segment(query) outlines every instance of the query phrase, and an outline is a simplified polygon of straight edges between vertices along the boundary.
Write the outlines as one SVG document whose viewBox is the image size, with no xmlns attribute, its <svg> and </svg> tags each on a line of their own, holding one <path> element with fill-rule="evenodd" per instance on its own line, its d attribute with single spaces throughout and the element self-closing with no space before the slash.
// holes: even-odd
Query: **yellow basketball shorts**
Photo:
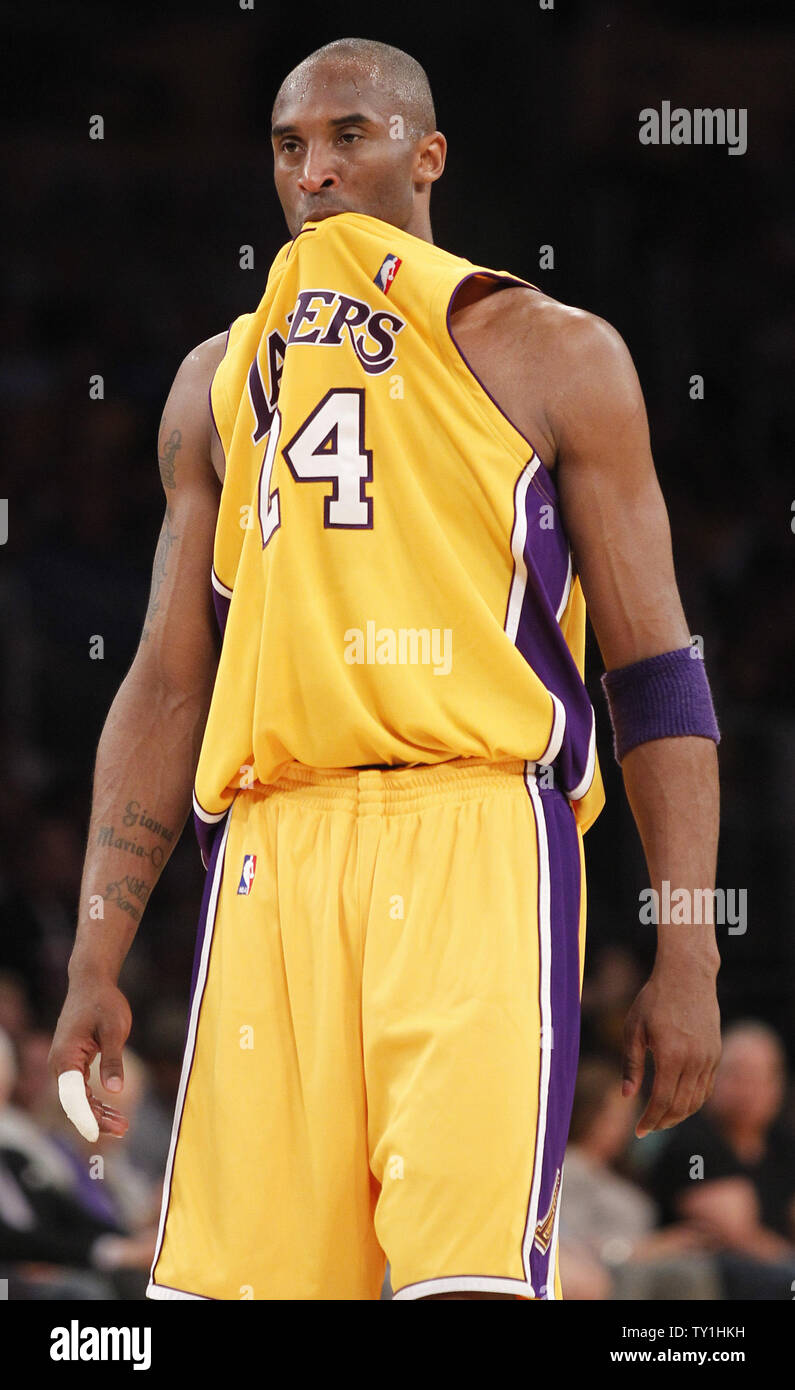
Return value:
<svg viewBox="0 0 795 1390">
<path fill-rule="evenodd" d="M 569 801 L 528 762 L 458 759 L 439 765 L 400 768 L 319 770 L 293 763 L 276 783 L 239 792 L 216 832 L 202 910 L 186 1047 L 148 1297 L 163 1299 L 378 1300 L 388 1258 L 396 1299 L 473 1289 L 537 1299 L 561 1298 L 556 1246 L 563 1166 L 578 1057 L 585 914 L 583 842 Z"/>
</svg>

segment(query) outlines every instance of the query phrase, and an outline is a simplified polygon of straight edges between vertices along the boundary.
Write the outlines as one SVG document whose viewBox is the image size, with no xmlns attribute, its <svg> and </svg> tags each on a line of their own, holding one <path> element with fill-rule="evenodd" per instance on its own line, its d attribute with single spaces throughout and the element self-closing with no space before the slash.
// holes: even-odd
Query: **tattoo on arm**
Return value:
<svg viewBox="0 0 795 1390">
<path fill-rule="evenodd" d="M 112 825 L 99 825 L 96 843 L 97 847 L 114 848 L 132 855 L 138 859 L 147 858 L 156 870 L 161 870 L 167 853 L 161 844 L 155 843 L 149 846 L 122 833 L 117 833 L 116 826 Z M 174 831 L 157 825 L 158 833 L 170 844 L 174 839 Z"/>
<path fill-rule="evenodd" d="M 150 887 L 140 878 L 127 875 L 120 879 L 109 883 L 105 887 L 104 897 L 106 901 L 115 903 L 136 922 L 140 921 L 141 913 L 150 892 Z M 141 905 L 137 907 L 133 898 Z"/>
<path fill-rule="evenodd" d="M 161 479 L 165 488 L 174 488 L 176 484 L 175 478 L 176 456 L 181 446 L 182 440 L 181 430 L 173 429 L 168 439 L 160 443 L 158 454 L 158 460 Z"/>
<path fill-rule="evenodd" d="M 169 552 L 174 542 L 178 537 L 178 533 L 172 530 L 169 508 L 167 508 L 154 559 L 152 581 L 149 602 L 145 617 L 141 640 L 148 641 L 151 630 L 150 626 L 154 620 L 160 608 L 160 603 L 158 597 L 162 582 L 166 575 L 166 564 Z"/>
</svg>

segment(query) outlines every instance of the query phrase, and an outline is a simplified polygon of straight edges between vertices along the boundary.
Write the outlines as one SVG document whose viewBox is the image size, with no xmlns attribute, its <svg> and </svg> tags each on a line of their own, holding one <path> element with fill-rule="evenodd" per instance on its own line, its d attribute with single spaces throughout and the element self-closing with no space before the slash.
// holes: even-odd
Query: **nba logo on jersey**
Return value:
<svg viewBox="0 0 795 1390">
<path fill-rule="evenodd" d="M 401 264 L 401 259 L 392 254 L 388 254 L 384 260 L 377 274 L 374 278 L 374 283 L 379 286 L 385 294 L 387 294 Z"/>
<path fill-rule="evenodd" d="M 256 855 L 250 854 L 244 855 L 241 876 L 237 891 L 238 895 L 247 895 L 250 893 L 256 868 Z"/>
</svg>

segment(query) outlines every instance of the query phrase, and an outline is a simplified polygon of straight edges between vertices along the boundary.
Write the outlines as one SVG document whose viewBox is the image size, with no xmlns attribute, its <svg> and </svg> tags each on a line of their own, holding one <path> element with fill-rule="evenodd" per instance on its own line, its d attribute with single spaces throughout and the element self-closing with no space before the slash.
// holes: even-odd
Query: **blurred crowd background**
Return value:
<svg viewBox="0 0 795 1390">
<path fill-rule="evenodd" d="M 488 23 L 454 19 L 452 8 L 401 7 L 400 17 L 354 3 L 332 18 L 323 10 L 180 1 L 165 7 L 58 3 L 4 16 L 10 65 L 0 155 L 9 204 L 3 221 L 0 496 L 9 498 L 9 534 L 0 556 L 0 1276 L 11 1278 L 12 1297 L 141 1298 L 145 1285 L 178 1080 L 203 869 L 189 825 L 151 900 L 121 982 L 134 1010 L 123 1107 L 133 1120 L 128 1138 L 87 1146 L 63 1120 L 45 1058 L 65 990 L 99 731 L 138 642 L 163 504 L 154 448 L 160 411 L 182 356 L 259 301 L 272 258 L 288 236 L 272 187 L 268 113 L 280 80 L 305 54 L 329 39 L 354 34 L 403 46 L 426 66 L 451 153 L 430 205 L 436 242 L 452 252 L 517 274 L 615 323 L 632 350 L 646 395 L 658 474 L 670 511 L 677 571 L 691 632 L 701 636 L 721 730 L 722 828 L 718 884 L 747 892 L 747 931 L 717 930 L 723 962 L 718 984 L 727 1038 L 718 1086 L 707 1110 L 667 1135 L 632 1138 L 636 1110 L 617 1099 L 623 1017 L 653 962 L 654 930 L 637 921 L 645 864 L 613 756 L 595 644 L 587 656 L 608 805 L 587 838 L 589 918 L 581 1065 L 561 1219 L 564 1289 L 570 1298 L 790 1298 L 795 1269 L 794 1002 L 795 762 L 792 444 L 795 234 L 789 155 L 795 136 L 792 84 L 795 25 L 790 9 L 770 3 L 572 3 L 553 9 L 489 6 Z M 748 108 L 748 151 L 640 145 L 637 113 L 666 99 L 682 106 Z M 105 141 L 89 140 L 89 118 L 104 116 Z M 91 374 L 104 376 L 105 400 L 89 399 Z M 240 245 L 254 246 L 254 269 L 239 269 Z M 554 247 L 554 268 L 539 269 L 540 246 Z M 690 399 L 691 376 L 704 376 L 704 400 Z M 103 659 L 90 657 L 93 636 L 104 637 Z"/>
</svg>

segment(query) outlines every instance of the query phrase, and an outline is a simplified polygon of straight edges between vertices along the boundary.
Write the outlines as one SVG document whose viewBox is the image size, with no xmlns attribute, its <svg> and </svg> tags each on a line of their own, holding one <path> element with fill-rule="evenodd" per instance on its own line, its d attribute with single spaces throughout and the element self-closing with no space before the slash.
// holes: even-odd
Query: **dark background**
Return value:
<svg viewBox="0 0 795 1390">
<path fill-rule="evenodd" d="M 793 1061 L 795 722 L 793 703 L 792 475 L 795 223 L 791 193 L 795 24 L 787 8 L 766 3 L 559 3 L 553 11 L 490 4 L 478 15 L 454 6 L 324 7 L 194 0 L 161 7 L 54 3 L 4 11 L 8 68 L 0 159 L 8 206 L 2 225 L 2 291 L 0 496 L 9 498 L 10 535 L 0 554 L 0 967 L 22 981 L 29 1027 L 50 1031 L 62 1002 L 89 811 L 93 760 L 104 717 L 138 643 L 163 505 L 155 450 L 159 414 L 179 363 L 189 349 L 259 302 L 271 261 L 288 236 L 272 185 L 268 114 L 280 80 L 308 52 L 333 37 L 369 36 L 406 48 L 427 68 L 450 158 L 431 207 L 435 241 L 456 254 L 528 278 L 550 294 L 608 318 L 627 340 L 645 390 L 658 473 L 670 511 L 677 571 L 691 633 L 701 635 L 720 724 L 723 813 L 719 883 L 748 893 L 748 930 L 742 937 L 719 928 L 723 1018 L 760 1017 L 779 1029 Z M 646 880 L 639 844 L 613 757 L 598 651 L 591 641 L 588 672 L 609 803 L 585 841 L 589 872 L 589 939 L 584 1028 L 587 1046 L 614 1048 L 626 1000 L 652 960 L 653 928 L 638 926 L 638 892 Z M 122 980 L 134 1010 L 132 1045 L 151 1062 L 179 1055 L 203 870 L 189 826 L 152 898 Z M 722 147 L 645 147 L 638 140 L 638 112 L 667 98 L 675 105 L 748 108 L 748 152 L 739 158 Z M 105 401 L 89 400 L 90 374 L 104 375 Z M 89 140 L 89 117 L 104 115 L 105 141 Z M 554 246 L 555 271 L 538 269 L 542 244 Z M 254 270 L 237 266 L 242 243 L 255 246 Z M 704 376 L 705 400 L 690 400 L 689 379 Z M 93 634 L 104 637 L 104 660 L 88 655 Z"/>
</svg>

